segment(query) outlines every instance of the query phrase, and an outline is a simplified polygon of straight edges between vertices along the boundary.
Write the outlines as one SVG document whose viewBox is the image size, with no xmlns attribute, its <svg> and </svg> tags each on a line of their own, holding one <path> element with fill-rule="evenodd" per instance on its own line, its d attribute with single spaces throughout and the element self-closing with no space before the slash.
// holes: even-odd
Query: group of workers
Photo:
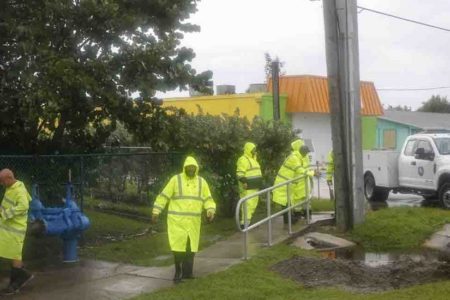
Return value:
<svg viewBox="0 0 450 300">
<path fill-rule="evenodd" d="M 195 253 L 198 252 L 203 211 L 206 211 L 206 218 L 208 222 L 212 222 L 216 212 L 216 205 L 212 197 L 208 184 L 205 179 L 199 176 L 199 165 L 195 158 L 188 156 L 185 161 L 181 173 L 173 176 L 154 201 L 152 212 L 152 223 L 157 223 L 161 213 L 167 206 L 167 223 L 169 244 L 174 256 L 175 271 L 174 282 L 178 283 L 185 279 L 193 279 L 193 266 Z M 29 205 L 31 198 L 24 185 L 21 181 L 16 180 L 12 171 L 4 168 L 0 173 L 0 185 L 5 186 L 5 193 L 0 206 L 0 256 L 12 261 L 9 284 L 2 292 L 3 296 L 15 293 L 34 277 L 25 269 L 22 260 L 22 254 L 25 235 L 27 227 L 27 217 Z M 319 176 L 318 172 L 310 168 L 309 150 L 302 139 L 296 139 L 291 144 L 291 153 L 286 157 L 277 174 L 274 185 L 302 176 L 303 178 L 288 185 L 284 185 L 273 190 L 272 201 L 285 209 L 288 205 L 294 206 L 307 198 L 307 180 L 313 176 Z M 236 174 L 241 198 L 254 194 L 264 187 L 263 178 L 260 165 L 257 159 L 256 145 L 248 141 L 244 146 L 243 155 L 237 160 Z M 259 197 L 255 196 L 247 201 L 246 213 L 241 213 L 241 228 L 248 226 L 258 205 Z M 333 154 L 330 152 L 327 173 L 327 183 L 332 184 L 332 175 L 334 171 Z M 293 223 L 300 217 L 299 213 L 294 211 Z M 288 222 L 287 212 L 284 216 L 284 223 Z"/>
<path fill-rule="evenodd" d="M 178 283 L 185 279 L 193 279 L 193 268 L 194 256 L 199 247 L 200 233 L 203 209 L 205 210 L 207 221 L 210 222 L 215 218 L 216 206 L 207 183 L 199 174 L 199 165 L 193 157 L 186 157 L 182 172 L 172 177 L 154 202 L 152 213 L 152 223 L 157 223 L 160 214 L 167 207 L 167 225 L 169 244 L 174 256 L 175 269 L 174 282 Z M 286 209 L 289 204 L 293 206 L 305 200 L 307 196 L 307 181 L 313 176 L 319 176 L 318 171 L 310 168 L 309 149 L 302 139 L 296 139 L 291 144 L 291 152 L 286 158 L 280 168 L 275 180 L 275 185 L 302 176 L 303 178 L 273 190 L 272 201 Z M 264 187 L 261 167 L 257 159 L 257 151 L 255 143 L 246 142 L 242 156 L 237 160 L 236 175 L 238 182 L 240 198 L 254 194 Z M 258 205 L 259 197 L 255 196 L 248 200 L 246 206 L 246 213 L 241 212 L 241 229 L 249 224 Z M 299 219 L 303 213 L 294 211 L 293 222 Z M 288 223 L 288 213 L 284 213 L 284 223 Z M 332 177 L 332 169 L 328 166 L 327 174 Z"/>
</svg>

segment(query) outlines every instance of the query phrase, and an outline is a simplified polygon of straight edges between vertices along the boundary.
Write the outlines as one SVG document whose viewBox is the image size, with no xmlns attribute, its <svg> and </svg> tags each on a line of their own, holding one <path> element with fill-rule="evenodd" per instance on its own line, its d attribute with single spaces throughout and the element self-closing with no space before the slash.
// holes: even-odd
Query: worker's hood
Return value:
<svg viewBox="0 0 450 300">
<path fill-rule="evenodd" d="M 185 160 L 183 167 L 182 173 L 183 172 L 186 176 L 185 171 L 185 167 L 188 166 L 194 166 L 196 167 L 196 171 L 195 174 L 198 175 L 199 170 L 199 166 L 196 160 L 196 159 L 191 156 L 188 156 Z"/>
<path fill-rule="evenodd" d="M 246 144 L 245 142 L 244 149 L 244 155 L 248 156 L 246 157 L 254 158 L 253 154 L 252 156 L 252 152 L 256 147 L 256 145 L 254 143 L 248 142 Z"/>
<path fill-rule="evenodd" d="M 299 151 L 302 146 L 304 145 L 304 141 L 302 139 L 299 139 L 295 140 L 295 141 L 291 143 L 291 147 L 293 151 Z"/>
</svg>

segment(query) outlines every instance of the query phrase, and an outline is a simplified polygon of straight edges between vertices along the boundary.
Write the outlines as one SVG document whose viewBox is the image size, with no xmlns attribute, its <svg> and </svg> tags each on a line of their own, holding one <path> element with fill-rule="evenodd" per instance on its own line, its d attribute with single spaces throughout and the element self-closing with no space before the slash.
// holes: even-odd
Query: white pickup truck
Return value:
<svg viewBox="0 0 450 300">
<path fill-rule="evenodd" d="M 426 199 L 438 198 L 442 206 L 447 209 L 450 209 L 450 133 L 440 134 L 423 133 L 410 136 L 406 139 L 401 151 L 373 150 L 363 152 L 364 180 L 364 191 L 366 199 L 370 201 L 385 201 L 388 197 L 390 191 L 397 193 L 417 194 L 422 196 Z"/>
</svg>

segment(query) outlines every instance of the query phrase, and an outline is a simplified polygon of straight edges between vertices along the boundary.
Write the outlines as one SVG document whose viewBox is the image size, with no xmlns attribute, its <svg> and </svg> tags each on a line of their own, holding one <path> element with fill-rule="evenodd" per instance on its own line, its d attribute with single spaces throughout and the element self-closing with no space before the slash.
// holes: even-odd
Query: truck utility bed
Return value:
<svg viewBox="0 0 450 300">
<path fill-rule="evenodd" d="M 396 151 L 388 150 L 369 150 L 363 152 L 363 158 L 364 174 L 368 171 L 372 172 L 377 186 L 382 187 L 395 188 L 399 186 L 398 175 L 398 160 L 400 152 Z"/>
</svg>

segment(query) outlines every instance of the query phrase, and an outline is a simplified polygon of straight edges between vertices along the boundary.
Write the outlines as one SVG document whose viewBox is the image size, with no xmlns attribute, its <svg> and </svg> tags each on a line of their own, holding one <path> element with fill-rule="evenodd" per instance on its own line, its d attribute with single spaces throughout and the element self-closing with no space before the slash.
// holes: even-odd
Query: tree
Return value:
<svg viewBox="0 0 450 300">
<path fill-rule="evenodd" d="M 422 105 L 418 110 L 418 111 L 423 112 L 446 113 L 450 113 L 450 102 L 448 101 L 446 96 L 443 97 L 439 95 L 434 95 L 427 101 L 422 103 Z"/>
<path fill-rule="evenodd" d="M 283 69 L 284 65 L 285 67 L 285 62 L 280 61 L 279 57 L 277 56 L 274 58 L 267 52 L 264 53 L 265 61 L 265 66 L 264 68 L 266 81 L 267 80 L 272 77 L 272 63 L 276 61 L 280 62 L 279 63 L 279 72 L 280 76 L 285 75 L 285 71 Z"/>
<path fill-rule="evenodd" d="M 202 92 L 210 92 L 212 72 L 208 71 L 198 74 L 189 64 L 195 56 L 193 50 L 179 45 L 184 33 L 198 31 L 199 27 L 185 21 L 196 11 L 196 0 L 133 1 L 106 0 L 3 0 L 0 5 L 0 98 L 2 102 L 0 109 L 0 147 L 3 152 L 26 153 L 90 150 L 101 146 L 120 121 L 131 133 L 143 128 L 158 129 L 157 121 L 162 111 L 155 103 L 155 92 L 179 88 L 183 90 L 191 87 Z M 133 100 L 132 95 L 138 98 Z"/>
</svg>

